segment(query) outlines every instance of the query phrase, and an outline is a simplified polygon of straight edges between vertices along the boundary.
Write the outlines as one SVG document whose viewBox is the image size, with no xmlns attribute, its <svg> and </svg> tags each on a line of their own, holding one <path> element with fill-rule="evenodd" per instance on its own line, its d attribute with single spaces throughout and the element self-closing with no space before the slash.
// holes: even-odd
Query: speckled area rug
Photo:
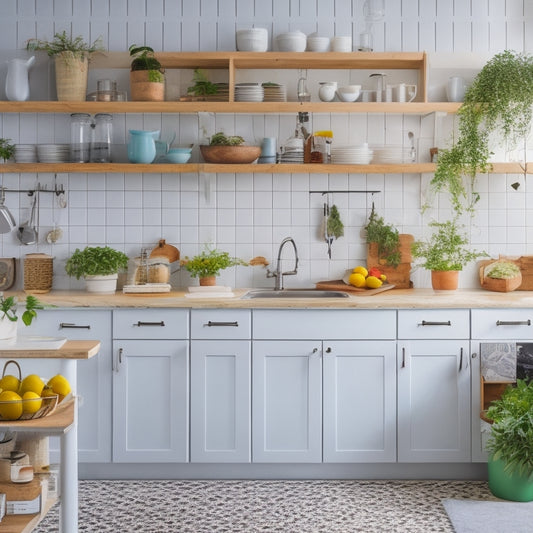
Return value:
<svg viewBox="0 0 533 533">
<path fill-rule="evenodd" d="M 195 480 L 122 481 L 118 480 L 102 481 L 84 480 L 79 483 L 79 531 L 94 533 L 267 533 L 430 533 L 434 532 L 453 533 L 453 528 L 442 503 L 444 499 L 458 499 L 493 500 L 485 481 L 397 481 L 321 480 L 275 481 L 269 480 L 217 481 Z M 58 506 L 55 506 L 34 533 L 58 533 Z"/>
</svg>

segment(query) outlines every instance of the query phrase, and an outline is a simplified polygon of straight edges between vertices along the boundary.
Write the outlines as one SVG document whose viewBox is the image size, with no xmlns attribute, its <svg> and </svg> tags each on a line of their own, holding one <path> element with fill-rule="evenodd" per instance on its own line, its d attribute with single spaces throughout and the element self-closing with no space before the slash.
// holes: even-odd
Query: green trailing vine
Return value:
<svg viewBox="0 0 533 533">
<path fill-rule="evenodd" d="M 397 267 L 401 262 L 401 253 L 399 250 L 400 242 L 398 230 L 391 225 L 385 223 L 383 217 L 379 217 L 375 210 L 374 204 L 372 204 L 372 208 L 366 227 L 366 243 L 377 243 L 378 251 L 378 258 L 385 261 L 389 266 Z"/>
<path fill-rule="evenodd" d="M 529 135 L 533 120 L 533 56 L 510 51 L 504 51 L 487 62 L 466 91 L 464 101 L 458 112 L 458 137 L 451 148 L 439 150 L 436 172 L 430 186 L 434 192 L 448 192 L 455 213 L 472 212 L 479 199 L 479 195 L 476 190 L 476 174 L 490 171 L 491 142 L 497 135 L 499 145 L 506 143 L 510 146 L 515 146 Z"/>
</svg>

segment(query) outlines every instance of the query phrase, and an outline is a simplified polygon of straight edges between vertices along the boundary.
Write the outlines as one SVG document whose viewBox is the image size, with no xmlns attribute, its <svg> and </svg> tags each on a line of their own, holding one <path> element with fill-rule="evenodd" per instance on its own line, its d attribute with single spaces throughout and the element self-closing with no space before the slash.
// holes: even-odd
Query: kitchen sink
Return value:
<svg viewBox="0 0 533 533">
<path fill-rule="evenodd" d="M 270 298 L 268 299 L 286 298 L 345 298 L 349 297 L 348 293 L 340 291 L 328 290 L 302 289 L 285 289 L 281 290 L 267 289 L 254 289 L 256 290 L 250 290 L 240 298 L 244 299 Z"/>
</svg>

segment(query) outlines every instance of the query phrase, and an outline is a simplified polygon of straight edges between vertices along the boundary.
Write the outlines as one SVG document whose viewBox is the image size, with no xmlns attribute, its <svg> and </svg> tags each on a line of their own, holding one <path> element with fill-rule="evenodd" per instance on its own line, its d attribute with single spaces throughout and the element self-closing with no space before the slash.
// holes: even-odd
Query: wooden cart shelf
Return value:
<svg viewBox="0 0 533 533">
<path fill-rule="evenodd" d="M 56 499 L 48 499 L 45 504 L 41 513 L 25 515 L 5 515 L 0 524 L 0 533 L 31 533 L 34 529 L 45 516 L 57 501 Z"/>
</svg>

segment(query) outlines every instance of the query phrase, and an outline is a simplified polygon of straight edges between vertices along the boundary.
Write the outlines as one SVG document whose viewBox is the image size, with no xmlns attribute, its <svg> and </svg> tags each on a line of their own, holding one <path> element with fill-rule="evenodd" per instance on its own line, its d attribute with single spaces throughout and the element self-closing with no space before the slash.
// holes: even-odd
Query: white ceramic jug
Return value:
<svg viewBox="0 0 533 533">
<path fill-rule="evenodd" d="M 5 91 L 7 99 L 13 101 L 23 101 L 28 100 L 30 92 L 29 87 L 29 71 L 35 60 L 35 55 L 26 60 L 18 58 L 13 59 L 8 61 L 8 70 L 6 80 Z"/>
</svg>

